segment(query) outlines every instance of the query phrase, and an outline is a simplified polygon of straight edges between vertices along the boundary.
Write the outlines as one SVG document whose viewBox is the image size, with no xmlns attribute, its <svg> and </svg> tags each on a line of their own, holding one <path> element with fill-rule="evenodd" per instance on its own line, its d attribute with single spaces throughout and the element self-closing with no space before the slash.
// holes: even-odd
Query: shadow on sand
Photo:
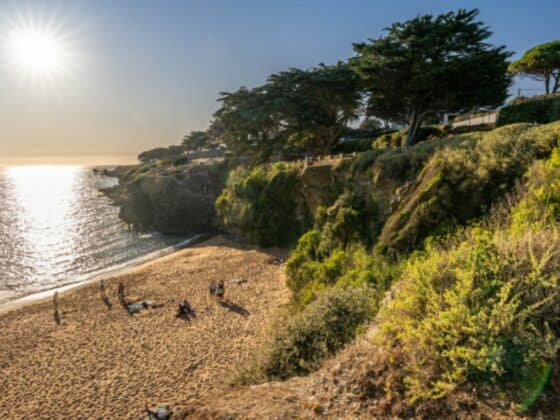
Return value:
<svg viewBox="0 0 560 420">
<path fill-rule="evenodd" d="M 226 300 L 222 300 L 218 302 L 222 307 L 226 308 L 231 311 L 236 313 L 242 316 L 247 316 L 251 313 L 244 308 L 232 302 Z"/>
</svg>

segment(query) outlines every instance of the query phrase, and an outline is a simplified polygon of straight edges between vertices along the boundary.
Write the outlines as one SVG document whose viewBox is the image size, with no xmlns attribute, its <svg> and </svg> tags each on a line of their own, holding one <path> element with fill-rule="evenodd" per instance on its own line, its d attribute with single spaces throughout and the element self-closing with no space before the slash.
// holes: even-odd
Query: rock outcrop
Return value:
<svg viewBox="0 0 560 420">
<path fill-rule="evenodd" d="M 180 166 L 151 164 L 133 167 L 124 173 L 112 173 L 119 178 L 119 185 L 103 191 L 120 207 L 120 218 L 140 229 L 154 229 L 165 234 L 178 234 L 207 232 L 214 229 L 215 221 L 214 202 L 222 189 L 225 176 L 225 163 L 220 159 L 195 160 Z"/>
</svg>

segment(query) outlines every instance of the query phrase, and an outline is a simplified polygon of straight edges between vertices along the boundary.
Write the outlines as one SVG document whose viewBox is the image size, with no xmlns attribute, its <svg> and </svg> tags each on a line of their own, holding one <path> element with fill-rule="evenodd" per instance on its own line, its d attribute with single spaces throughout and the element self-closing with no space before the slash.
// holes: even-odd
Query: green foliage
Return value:
<svg viewBox="0 0 560 420">
<path fill-rule="evenodd" d="M 184 146 L 172 146 L 168 147 L 161 147 L 152 149 L 141 153 L 137 158 L 143 163 L 149 163 L 158 160 L 165 160 L 174 159 L 179 157 L 184 154 L 185 150 Z"/>
<path fill-rule="evenodd" d="M 556 93 L 560 87 L 560 40 L 556 40 L 538 45 L 529 50 L 518 60 L 510 65 L 509 70 L 512 74 L 518 74 L 531 77 L 535 79 L 544 81 L 546 93 Z M 549 83 L 552 82 L 552 91 Z"/>
<path fill-rule="evenodd" d="M 337 143 L 332 151 L 334 153 L 346 153 L 361 152 L 365 151 L 370 150 L 372 145 L 371 138 L 368 137 L 364 138 L 352 138 L 345 141 Z"/>
<path fill-rule="evenodd" d="M 404 146 L 406 142 L 406 138 L 408 130 L 402 130 L 389 133 L 383 134 L 374 139 L 372 146 L 374 148 L 380 149 L 393 147 L 394 148 Z M 445 133 L 443 127 L 433 125 L 425 126 L 419 127 L 416 136 L 416 143 L 418 143 L 427 140 L 431 140 L 442 137 Z"/>
<path fill-rule="evenodd" d="M 330 209 L 320 209 L 316 218 L 316 229 L 310 231 L 301 237 L 287 264 L 288 286 L 294 293 L 294 301 L 301 306 L 305 306 L 315 298 L 317 292 L 332 286 L 351 285 L 355 287 L 368 287 L 383 293 L 398 271 L 394 263 L 381 255 L 370 255 L 368 251 L 377 237 L 382 219 L 373 199 L 367 200 L 357 195 L 344 193 Z"/>
<path fill-rule="evenodd" d="M 513 230 L 521 233 L 529 229 L 541 228 L 554 222 L 560 221 L 560 149 L 554 149 L 550 159 L 546 161 L 538 161 L 534 163 L 527 174 L 526 187 L 525 193 L 522 199 L 515 207 L 512 211 L 511 217 Z"/>
<path fill-rule="evenodd" d="M 341 348 L 355 337 L 359 327 L 367 321 L 371 316 L 370 300 L 366 290 L 351 288 L 343 288 L 338 290 L 321 293 L 318 298 L 301 312 L 287 319 L 284 324 L 280 325 L 274 335 L 271 345 L 265 352 L 264 359 L 261 364 L 261 371 L 267 379 L 285 379 L 295 375 L 305 375 L 318 368 L 325 357 L 335 354 Z"/>
<path fill-rule="evenodd" d="M 444 111 L 449 112 L 480 106 L 497 106 L 505 100 L 511 77 L 507 74 L 507 60 L 510 55 L 503 46 L 493 47 L 487 42 L 492 32 L 477 20 L 478 10 L 461 10 L 436 16 L 423 15 L 402 23 L 394 23 L 388 28 L 387 36 L 354 45 L 357 56 L 351 60 L 352 65 L 363 78 L 369 93 L 368 111 L 373 116 L 408 124 L 409 130 L 406 141 L 408 147 L 416 142 L 418 129 L 426 115 Z"/>
<path fill-rule="evenodd" d="M 422 170 L 410 190 L 384 225 L 378 244 L 379 249 L 399 252 L 412 249 L 436 229 L 450 223 L 464 223 L 483 214 L 495 199 L 508 192 L 535 159 L 548 156 L 560 138 L 560 124 L 556 123 L 543 126 L 534 126 L 523 124 L 508 126 L 485 133 L 470 133 L 474 141 L 465 141 L 457 143 L 455 147 L 442 149 L 434 154 Z"/>
<path fill-rule="evenodd" d="M 199 151 L 207 149 L 212 149 L 218 145 L 215 139 L 211 136 L 205 131 L 192 131 L 183 137 L 182 144 L 187 150 L 192 151 Z"/>
<path fill-rule="evenodd" d="M 233 93 L 222 92 L 220 97 L 221 107 L 214 115 L 214 119 L 209 130 L 211 137 L 226 145 L 228 149 L 236 155 L 248 154 L 254 156 L 258 160 L 267 160 L 273 152 L 279 149 L 279 138 L 276 134 L 278 131 L 280 122 L 276 119 L 274 113 L 275 103 L 269 95 L 264 87 L 259 87 L 252 89 L 242 87 Z"/>
<path fill-rule="evenodd" d="M 396 131 L 388 133 L 382 134 L 374 139 L 372 145 L 373 149 L 380 149 L 401 147 L 403 144 L 403 132 L 399 131 Z"/>
<path fill-rule="evenodd" d="M 295 242 L 303 232 L 310 227 L 310 216 L 305 202 L 300 192 L 299 166 L 295 164 L 276 163 L 278 164 L 258 166 L 252 169 L 238 168 L 230 173 L 226 187 L 216 201 L 217 213 L 225 227 L 246 237 L 252 242 L 262 246 L 268 246 L 279 245 L 286 246 Z"/>
<path fill-rule="evenodd" d="M 243 87 L 232 93 L 223 93 L 220 99 L 221 107 L 214 115 L 214 121 L 210 130 L 213 136 L 228 146 L 234 153 L 254 155 L 265 161 L 272 153 L 287 149 L 299 151 L 309 150 L 327 154 L 350 120 L 356 118 L 361 98 L 360 94 L 359 77 L 343 63 L 332 66 L 321 65 L 309 70 L 292 69 L 269 76 L 267 83 L 251 90 Z"/>
<path fill-rule="evenodd" d="M 405 371 L 404 385 L 410 401 L 441 397 L 465 382 L 488 384 L 510 390 L 518 402 L 529 403 L 535 398 L 535 386 L 542 386 L 543 375 L 547 374 L 546 366 L 555 360 L 560 343 L 558 338 L 560 307 L 560 291 L 557 279 L 560 274 L 560 264 L 557 257 L 560 251 L 560 236 L 555 228 L 517 235 L 507 231 L 489 231 L 475 227 L 462 239 L 446 248 L 427 246 L 425 252 L 415 255 L 406 265 L 393 299 L 380 313 L 381 331 L 380 340 L 389 351 L 396 351 L 394 363 Z"/>
<path fill-rule="evenodd" d="M 356 118 L 361 97 L 359 76 L 345 64 L 340 62 L 333 66 L 320 65 L 309 70 L 292 69 L 269 76 L 266 88 L 269 96 L 273 98 L 276 105 L 277 118 L 283 122 L 284 135 L 288 137 L 292 136 L 291 147 L 300 148 L 299 145 L 319 153 L 328 153 L 346 126 L 348 122 Z"/>
<path fill-rule="evenodd" d="M 521 122 L 536 123 L 547 123 L 560 120 L 560 95 L 555 95 L 551 96 L 547 96 L 521 102 L 513 103 L 501 109 L 498 116 L 497 126 L 501 126 L 509 124 Z"/>
</svg>

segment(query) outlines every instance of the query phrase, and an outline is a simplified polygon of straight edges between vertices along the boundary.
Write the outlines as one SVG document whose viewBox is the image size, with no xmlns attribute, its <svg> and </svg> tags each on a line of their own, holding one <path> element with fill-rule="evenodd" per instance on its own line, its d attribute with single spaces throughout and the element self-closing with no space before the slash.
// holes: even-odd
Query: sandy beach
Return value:
<svg viewBox="0 0 560 420">
<path fill-rule="evenodd" d="M 170 403 L 175 410 L 220 392 L 235 369 L 244 363 L 264 339 L 267 328 L 289 300 L 289 293 L 284 284 L 283 267 L 269 263 L 270 254 L 261 250 L 241 247 L 220 237 L 215 237 L 204 243 L 182 250 L 135 268 L 128 272 L 106 280 L 107 292 L 112 304 L 111 310 L 101 301 L 98 284 L 88 284 L 60 294 L 61 325 L 56 325 L 53 318 L 52 299 L 46 299 L 16 306 L 0 314 L 0 413 L 10 418 L 136 418 L 143 413 L 144 404 Z M 116 295 L 118 282 L 124 282 L 128 300 L 149 300 L 163 304 L 163 307 L 145 309 L 131 317 L 119 304 Z M 222 305 L 209 297 L 208 282 L 225 280 L 226 303 Z M 197 315 L 189 321 L 175 317 L 178 302 L 187 299 Z M 239 284 L 233 279 L 244 279 Z"/>
</svg>

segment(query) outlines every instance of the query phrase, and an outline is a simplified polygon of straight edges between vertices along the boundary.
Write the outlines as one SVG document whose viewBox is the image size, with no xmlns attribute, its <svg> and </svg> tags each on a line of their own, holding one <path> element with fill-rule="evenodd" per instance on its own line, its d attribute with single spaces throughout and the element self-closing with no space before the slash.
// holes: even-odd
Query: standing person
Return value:
<svg viewBox="0 0 560 420">
<path fill-rule="evenodd" d="M 53 305 L 54 315 L 54 319 L 58 326 L 59 324 L 60 326 L 61 320 L 59 310 L 58 296 L 58 292 L 55 292 L 53 295 Z"/>
<path fill-rule="evenodd" d="M 112 307 L 112 306 L 108 297 L 106 293 L 106 288 L 105 283 L 103 279 L 101 279 L 99 284 L 99 288 L 102 301 L 107 305 L 109 309 Z"/>
<path fill-rule="evenodd" d="M 121 282 L 119 282 L 117 294 L 119 301 L 122 305 L 126 305 L 125 296 L 125 288 L 123 283 Z"/>
<path fill-rule="evenodd" d="M 209 285 L 208 287 L 210 295 L 210 296 L 214 296 L 216 295 L 217 285 L 213 280 Z"/>
<path fill-rule="evenodd" d="M 219 300 L 223 300 L 225 292 L 225 290 L 224 281 L 220 281 L 217 286 L 216 291 L 216 295 Z"/>
</svg>

